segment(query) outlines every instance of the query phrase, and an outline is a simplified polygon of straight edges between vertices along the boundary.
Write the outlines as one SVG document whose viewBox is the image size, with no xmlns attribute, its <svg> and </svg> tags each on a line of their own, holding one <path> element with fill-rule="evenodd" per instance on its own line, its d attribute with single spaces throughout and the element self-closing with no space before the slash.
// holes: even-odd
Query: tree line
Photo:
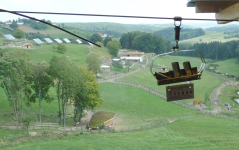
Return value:
<svg viewBox="0 0 239 150">
<path fill-rule="evenodd" d="M 171 44 L 170 42 L 166 42 L 162 37 L 151 33 L 142 32 L 138 31 L 133 31 L 135 32 L 130 32 L 123 34 L 121 38 L 120 37 L 120 41 L 122 48 L 132 49 L 149 53 L 149 52 L 159 54 L 159 53 L 163 53 L 167 51 L 167 49 L 171 49 Z"/>
<path fill-rule="evenodd" d="M 182 28 L 181 27 L 180 34 L 180 40 L 184 40 L 189 39 L 200 36 L 205 35 L 205 31 L 201 28 L 196 29 Z M 169 28 L 164 29 L 154 32 L 154 34 L 162 36 L 165 40 L 170 41 L 175 41 L 175 31 L 173 27 L 169 27 Z"/>
<path fill-rule="evenodd" d="M 181 44 L 179 45 L 180 49 L 194 49 L 199 50 L 203 54 L 205 58 L 216 60 L 223 60 L 237 57 L 239 61 L 239 41 L 237 41 L 233 40 L 235 41 L 224 42 L 226 43 L 219 42 L 201 43 L 196 43 L 193 45 L 187 47 L 183 44 Z M 176 53 L 173 55 L 188 56 L 199 57 L 197 52 L 188 52 L 186 53 Z"/>
<path fill-rule="evenodd" d="M 119 37 L 124 33 L 130 32 L 132 31 L 136 31 L 147 32 L 152 33 L 161 29 L 163 29 L 164 28 L 159 26 L 153 25 L 144 25 L 136 24 L 138 25 L 126 24 L 115 23 L 103 22 L 99 22 L 95 23 L 64 23 L 66 27 L 67 26 L 68 26 L 81 29 L 92 32 L 100 32 L 104 34 L 112 35 L 113 33 L 114 37 Z"/>
<path fill-rule="evenodd" d="M 42 122 L 42 101 L 44 100 L 49 103 L 56 99 L 58 102 L 58 111 L 59 123 L 61 123 L 61 118 L 63 118 L 63 126 L 65 126 L 66 106 L 67 104 L 71 104 L 74 108 L 74 121 L 77 122 L 81 119 L 82 115 L 84 109 L 92 109 L 100 105 L 102 101 L 99 91 L 99 85 L 94 77 L 93 72 L 84 67 L 79 67 L 74 64 L 71 64 L 65 57 L 61 57 L 53 56 L 49 63 L 43 61 L 40 63 L 33 63 L 30 58 L 25 52 L 19 51 L 9 52 L 3 49 L 0 49 L 0 84 L 2 88 L 3 88 L 10 106 L 13 108 L 14 118 L 17 121 L 28 114 L 23 112 L 26 107 L 29 111 L 32 103 L 39 102 L 39 121 Z M 55 97 L 49 94 L 49 89 L 53 87 L 57 96 Z"/>
</svg>

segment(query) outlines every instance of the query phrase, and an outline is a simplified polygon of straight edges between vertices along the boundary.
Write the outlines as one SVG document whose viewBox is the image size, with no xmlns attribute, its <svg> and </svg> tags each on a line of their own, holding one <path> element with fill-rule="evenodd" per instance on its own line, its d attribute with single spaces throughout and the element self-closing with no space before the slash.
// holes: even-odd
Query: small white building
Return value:
<svg viewBox="0 0 239 150">
<path fill-rule="evenodd" d="M 17 22 L 18 25 L 23 25 L 25 23 L 21 22 Z"/>
<path fill-rule="evenodd" d="M 101 65 L 100 67 L 102 72 L 110 72 L 110 66 L 105 65 Z"/>
<path fill-rule="evenodd" d="M 120 57 L 121 60 L 128 60 L 134 62 L 143 62 L 143 58 L 141 57 Z"/>
<path fill-rule="evenodd" d="M 112 59 L 112 63 L 113 62 L 121 61 L 121 59 Z"/>
</svg>

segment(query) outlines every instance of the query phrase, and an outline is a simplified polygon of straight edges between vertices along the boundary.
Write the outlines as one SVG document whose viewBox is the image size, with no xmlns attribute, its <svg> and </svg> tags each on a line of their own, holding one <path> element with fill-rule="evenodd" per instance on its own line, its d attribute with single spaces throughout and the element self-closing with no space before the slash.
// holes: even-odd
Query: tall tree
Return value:
<svg viewBox="0 0 239 150">
<path fill-rule="evenodd" d="M 35 97 L 38 97 L 39 101 L 39 118 L 41 123 L 41 114 L 42 100 L 46 100 L 48 103 L 52 101 L 54 98 L 49 95 L 48 92 L 50 87 L 54 85 L 53 80 L 49 74 L 49 67 L 50 65 L 44 61 L 40 63 L 34 65 L 34 84 L 32 86 L 35 92 Z"/>
<path fill-rule="evenodd" d="M 65 109 L 66 105 L 68 102 L 73 96 L 73 95 L 77 81 L 79 77 L 79 76 L 76 71 L 79 70 L 77 67 L 69 63 L 65 57 L 59 57 L 53 56 L 53 57 L 50 62 L 50 75 L 54 78 L 56 86 L 56 90 L 58 101 L 59 111 L 59 115 L 58 115 L 60 119 L 59 124 L 61 121 L 61 113 L 63 116 L 63 126 L 65 126 Z"/>
<path fill-rule="evenodd" d="M 119 48 L 117 43 L 112 41 L 110 41 L 107 43 L 107 47 L 108 49 L 110 54 L 115 57 L 118 55 Z"/>
<path fill-rule="evenodd" d="M 80 67 L 79 72 L 80 70 L 80 76 L 77 81 L 78 81 L 77 87 L 75 92 L 74 97 L 72 100 L 74 107 L 74 119 L 75 123 L 81 120 L 82 116 L 83 116 L 83 112 L 85 109 L 89 109 L 93 110 L 96 107 L 100 106 L 103 100 L 102 99 L 100 96 L 99 88 L 99 84 L 94 76 L 92 71 L 89 71 L 85 69 L 87 68 Z"/>
<path fill-rule="evenodd" d="M 29 56 L 25 53 L 21 51 L 17 51 L 13 52 L 8 52 L 4 53 L 2 57 L 0 59 L 0 67 L 1 87 L 3 88 L 8 100 L 14 111 L 15 118 L 18 122 L 19 117 L 19 113 L 20 107 L 22 112 L 21 115 L 23 115 L 22 89 L 23 90 L 25 85 L 28 84 L 29 76 L 31 76 L 31 68 Z"/>
<path fill-rule="evenodd" d="M 100 71 L 100 67 L 102 63 L 102 61 L 94 54 L 89 55 L 86 59 L 86 63 L 88 64 L 88 69 L 92 71 L 93 71 L 93 72 L 97 77 L 97 75 Z"/>
</svg>

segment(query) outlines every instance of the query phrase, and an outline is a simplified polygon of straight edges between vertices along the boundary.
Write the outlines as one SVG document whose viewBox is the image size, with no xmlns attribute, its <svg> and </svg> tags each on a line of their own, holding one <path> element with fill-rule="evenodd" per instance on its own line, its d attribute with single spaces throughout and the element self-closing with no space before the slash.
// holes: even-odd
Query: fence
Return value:
<svg viewBox="0 0 239 150">
<path fill-rule="evenodd" d="M 53 129 L 65 131 L 73 131 L 82 130 L 86 129 L 86 126 L 82 126 L 70 127 L 59 127 L 59 124 L 57 123 L 45 123 L 35 122 L 30 124 L 29 129 Z M 0 128 L 15 130 L 21 130 L 22 128 L 22 124 L 17 122 L 10 122 L 0 121 Z"/>
</svg>

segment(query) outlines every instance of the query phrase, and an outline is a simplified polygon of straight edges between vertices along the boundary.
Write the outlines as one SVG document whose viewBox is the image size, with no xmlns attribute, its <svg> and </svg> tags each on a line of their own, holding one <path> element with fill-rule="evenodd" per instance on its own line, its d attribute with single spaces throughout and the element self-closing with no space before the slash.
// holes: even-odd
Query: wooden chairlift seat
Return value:
<svg viewBox="0 0 239 150">
<path fill-rule="evenodd" d="M 200 75 L 197 71 L 197 67 L 193 67 L 191 68 L 190 62 L 185 62 L 183 63 L 184 67 L 184 69 L 180 69 L 178 63 L 179 62 L 173 62 L 172 65 L 173 71 L 169 71 L 165 73 L 159 72 L 155 72 L 154 75 L 158 81 L 158 85 L 162 85 L 175 83 L 189 81 L 196 80 L 200 79 L 201 73 Z"/>
</svg>

